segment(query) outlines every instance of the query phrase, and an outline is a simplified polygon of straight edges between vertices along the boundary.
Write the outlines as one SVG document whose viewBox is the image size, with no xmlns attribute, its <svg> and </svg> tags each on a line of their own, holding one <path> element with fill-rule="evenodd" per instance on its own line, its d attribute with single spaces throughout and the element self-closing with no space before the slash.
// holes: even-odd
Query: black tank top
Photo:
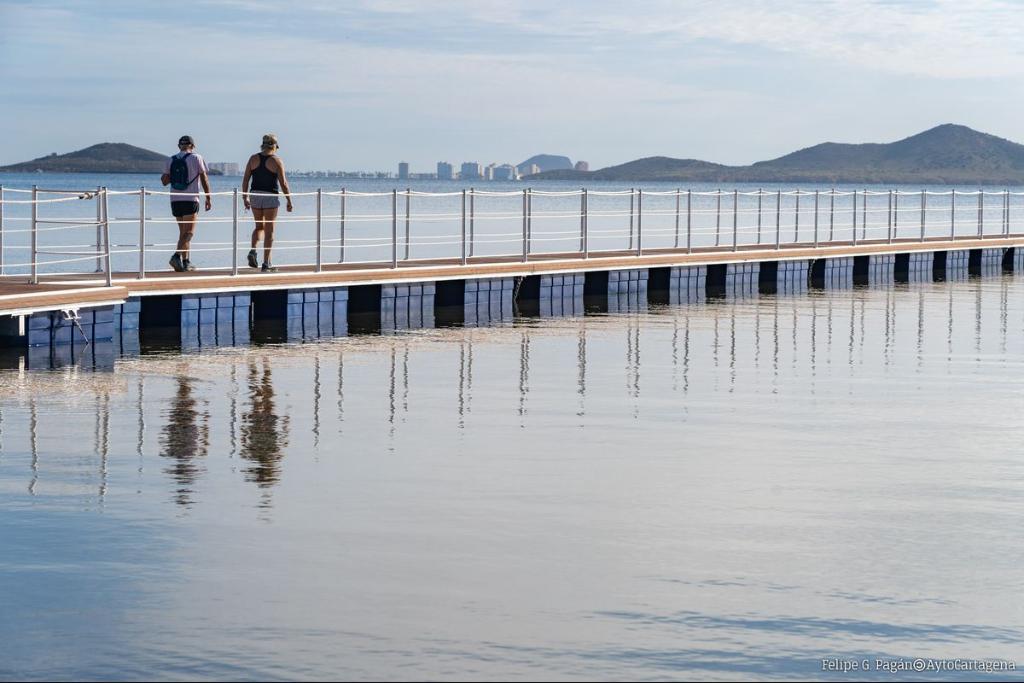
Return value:
<svg viewBox="0 0 1024 683">
<path fill-rule="evenodd" d="M 252 183 L 251 190 L 255 192 L 261 192 L 277 194 L 279 191 L 277 174 L 269 170 L 266 166 L 266 160 L 270 155 L 259 154 L 260 160 L 259 166 L 252 171 Z"/>
</svg>

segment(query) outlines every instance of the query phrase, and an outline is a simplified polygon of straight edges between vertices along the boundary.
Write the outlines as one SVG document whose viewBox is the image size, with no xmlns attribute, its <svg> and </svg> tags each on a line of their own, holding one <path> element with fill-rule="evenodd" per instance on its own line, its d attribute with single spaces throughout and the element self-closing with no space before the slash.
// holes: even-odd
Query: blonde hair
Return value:
<svg viewBox="0 0 1024 683">
<path fill-rule="evenodd" d="M 265 151 L 278 148 L 278 143 L 276 135 L 272 133 L 268 133 L 263 136 L 262 140 L 261 149 Z"/>
</svg>

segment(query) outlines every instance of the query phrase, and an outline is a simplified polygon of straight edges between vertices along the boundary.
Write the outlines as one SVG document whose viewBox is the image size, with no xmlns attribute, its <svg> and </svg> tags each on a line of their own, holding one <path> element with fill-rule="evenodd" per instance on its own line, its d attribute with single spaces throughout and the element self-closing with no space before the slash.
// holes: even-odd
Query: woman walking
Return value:
<svg viewBox="0 0 1024 683">
<path fill-rule="evenodd" d="M 271 265 L 271 251 L 273 244 L 275 222 L 280 205 L 279 195 L 279 184 L 285 195 L 287 212 L 292 212 L 293 206 L 283 163 L 277 155 L 278 143 L 276 136 L 271 133 L 263 136 L 260 152 L 251 156 L 246 165 L 242 183 L 244 207 L 253 211 L 255 225 L 251 239 L 251 249 L 248 254 L 248 266 L 258 269 L 257 246 L 262 237 L 264 257 L 261 272 L 276 272 L 276 268 Z M 251 190 L 249 184 L 252 179 Z"/>
</svg>

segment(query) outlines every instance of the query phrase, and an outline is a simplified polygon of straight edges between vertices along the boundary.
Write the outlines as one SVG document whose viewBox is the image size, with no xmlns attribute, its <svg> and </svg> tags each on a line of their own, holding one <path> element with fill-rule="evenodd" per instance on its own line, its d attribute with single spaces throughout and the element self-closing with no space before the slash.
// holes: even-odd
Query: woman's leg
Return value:
<svg viewBox="0 0 1024 683">
<path fill-rule="evenodd" d="M 271 263 L 271 251 L 274 240 L 274 234 L 275 222 L 278 211 L 278 208 L 265 210 L 264 231 L 264 237 L 263 241 L 264 249 L 264 263 Z"/>
<path fill-rule="evenodd" d="M 259 241 L 262 237 L 265 213 L 265 209 L 259 209 L 254 207 L 252 208 L 255 226 L 251 238 L 251 249 L 255 250 Z"/>
</svg>

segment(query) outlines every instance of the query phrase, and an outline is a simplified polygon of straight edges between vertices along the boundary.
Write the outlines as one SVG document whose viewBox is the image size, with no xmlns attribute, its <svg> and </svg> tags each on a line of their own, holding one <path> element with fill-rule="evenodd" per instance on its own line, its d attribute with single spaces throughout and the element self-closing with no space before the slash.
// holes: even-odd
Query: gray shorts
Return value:
<svg viewBox="0 0 1024 683">
<path fill-rule="evenodd" d="M 254 209 L 275 209 L 280 207 L 280 200 L 277 194 L 256 192 L 250 193 L 250 206 Z"/>
</svg>

